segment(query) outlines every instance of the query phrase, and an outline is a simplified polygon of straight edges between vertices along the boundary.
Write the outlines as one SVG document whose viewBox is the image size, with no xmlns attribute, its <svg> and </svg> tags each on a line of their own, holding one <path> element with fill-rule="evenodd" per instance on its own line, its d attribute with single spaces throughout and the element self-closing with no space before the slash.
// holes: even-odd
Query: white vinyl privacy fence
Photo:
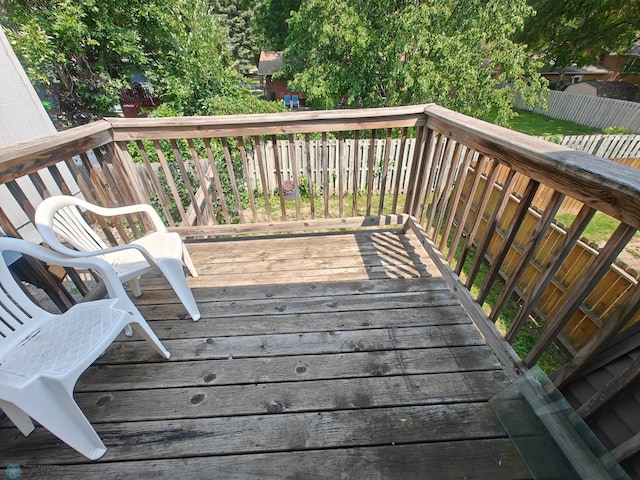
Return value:
<svg viewBox="0 0 640 480">
<path fill-rule="evenodd" d="M 610 159 L 640 158 L 640 135 L 629 134 L 627 135 L 577 135 L 565 136 L 562 141 L 562 145 L 579 151 Z"/>
<path fill-rule="evenodd" d="M 554 118 L 565 120 L 596 128 L 617 127 L 626 127 L 633 133 L 640 133 L 640 103 L 626 101 L 551 90 L 548 97 L 548 108 L 530 107 L 523 104 L 518 97 L 516 104 L 517 108 L 528 110 Z"/>
<path fill-rule="evenodd" d="M 293 153 L 295 155 L 297 172 L 292 171 L 291 152 L 288 140 L 278 140 L 277 145 L 277 152 L 274 153 L 273 143 L 269 141 L 263 144 L 265 155 L 264 161 L 267 174 L 267 189 L 273 193 L 278 187 L 277 176 L 279 165 L 282 181 L 293 179 L 294 175 L 309 171 L 315 187 L 323 187 L 326 176 L 330 194 L 334 194 L 338 189 L 340 178 L 345 183 L 345 191 L 353 191 L 354 177 L 359 190 L 366 187 L 371 164 L 372 165 L 373 191 L 379 192 L 382 180 L 382 167 L 385 151 L 386 139 L 375 139 L 372 152 L 370 139 L 356 141 L 345 139 L 341 161 L 339 140 L 328 140 L 323 148 L 323 140 L 314 140 L 309 143 L 308 153 L 305 140 L 294 140 Z M 563 137 L 561 144 L 576 150 L 611 159 L 640 158 L 640 135 L 577 135 Z M 385 192 L 389 194 L 403 194 L 407 191 L 415 145 L 415 138 L 408 138 L 403 152 L 400 139 L 392 139 Z M 259 182 L 259 168 L 257 156 L 247 151 L 250 169 L 251 185 L 254 189 L 261 190 Z M 276 154 L 278 159 L 278 167 L 276 163 Z"/>
<path fill-rule="evenodd" d="M 343 191 L 366 191 L 369 177 L 373 179 L 373 191 L 380 191 L 383 180 L 383 164 L 385 155 L 386 139 L 377 139 L 373 143 L 368 139 L 362 140 L 344 139 L 341 147 L 339 140 L 313 140 L 307 143 L 303 140 L 294 140 L 292 150 L 288 140 L 278 140 L 275 152 L 272 140 L 263 144 L 265 156 L 267 189 L 272 192 L 278 189 L 277 175 L 279 169 L 282 180 L 291 180 L 302 173 L 309 174 L 315 187 L 320 188 L 328 187 L 330 195 L 340 191 L 339 182 L 343 182 Z M 404 194 L 408 186 L 408 176 L 411 169 L 415 146 L 415 138 L 408 138 L 403 149 L 401 139 L 392 139 L 389 157 L 387 174 L 384 180 L 386 193 L 391 194 L 395 193 Z M 262 188 L 259 180 L 260 170 L 257 156 L 248 151 L 250 183 L 253 188 L 258 190 Z M 293 171 L 294 162 L 297 170 Z M 292 155 L 296 157 L 292 163 Z"/>
<path fill-rule="evenodd" d="M 331 196 L 340 190 L 340 182 L 344 182 L 342 191 L 351 192 L 365 192 L 371 174 L 373 192 L 379 192 L 383 181 L 383 168 L 386 143 L 386 139 L 377 139 L 372 143 L 370 139 L 344 139 L 340 148 L 340 140 L 312 140 L 307 143 L 305 140 L 294 140 L 292 149 L 288 140 L 278 140 L 276 150 L 272 141 L 262 142 L 262 166 L 265 170 L 267 190 L 272 193 L 278 190 L 278 171 L 282 181 L 293 180 L 294 176 L 311 178 L 315 189 L 324 189 L 326 185 Z M 640 165 L 640 135 L 577 135 L 562 137 L 561 144 L 579 151 L 611 159 L 636 167 Z M 392 139 L 386 176 L 384 180 L 386 194 L 405 194 L 409 186 L 411 169 L 415 147 L 415 138 L 407 138 L 403 150 L 401 139 Z M 249 185 L 254 191 L 261 191 L 259 158 L 254 149 L 248 148 L 246 152 L 248 165 Z M 208 169 L 207 162 L 204 158 L 201 169 Z M 160 163 L 153 163 L 156 170 L 160 168 Z M 440 155 L 445 155 L 445 149 L 440 149 Z M 141 177 L 145 182 L 142 170 L 140 170 Z M 294 154 L 296 162 L 291 162 Z"/>
</svg>

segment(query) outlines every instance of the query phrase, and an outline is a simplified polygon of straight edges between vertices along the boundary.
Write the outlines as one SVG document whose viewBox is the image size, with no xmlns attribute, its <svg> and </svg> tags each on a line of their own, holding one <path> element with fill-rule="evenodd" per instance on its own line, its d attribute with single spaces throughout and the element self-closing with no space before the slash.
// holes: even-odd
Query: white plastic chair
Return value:
<svg viewBox="0 0 640 480">
<path fill-rule="evenodd" d="M 44 240 L 50 248 L 69 256 L 82 257 L 94 256 L 105 260 L 113 266 L 122 283 L 128 283 L 136 297 L 142 294 L 138 281 L 139 277 L 155 267 L 163 273 L 193 320 L 197 321 L 201 317 L 198 307 L 184 275 L 183 264 L 194 278 L 198 275 L 189 254 L 178 233 L 168 231 L 158 214 L 150 205 L 142 204 L 113 208 L 97 206 L 76 197 L 60 195 L 47 198 L 37 207 L 35 217 L 36 227 Z M 146 213 L 154 223 L 155 231 L 124 245 L 108 247 L 87 222 L 81 213 L 88 210 L 99 216 L 106 217 L 136 213 Z M 74 248 L 65 245 L 60 239 L 61 238 Z"/>
<path fill-rule="evenodd" d="M 0 237 L 0 407 L 26 437 L 34 430 L 33 418 L 61 440 L 90 459 L 97 459 L 107 451 L 105 446 L 73 398 L 73 389 L 79 377 L 107 348 L 125 327 L 130 325 L 155 347 L 163 357 L 168 359 L 170 355 L 127 295 L 112 268 L 104 260 L 66 257 L 39 245 L 20 239 Z M 50 313 L 33 303 L 14 279 L 5 260 L 4 251 L 20 252 L 51 264 L 92 269 L 103 277 L 110 298 L 76 304 L 63 314 Z"/>
</svg>

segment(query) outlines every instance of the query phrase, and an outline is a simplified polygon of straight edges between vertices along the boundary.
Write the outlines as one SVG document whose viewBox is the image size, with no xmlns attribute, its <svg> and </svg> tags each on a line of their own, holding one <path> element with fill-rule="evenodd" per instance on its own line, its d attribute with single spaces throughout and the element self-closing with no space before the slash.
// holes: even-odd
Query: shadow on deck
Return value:
<svg viewBox="0 0 640 480">
<path fill-rule="evenodd" d="M 75 396 L 109 450 L 99 461 L 89 462 L 40 427 L 27 439 L 4 418 L 0 419 L 0 465 L 20 464 L 24 478 L 91 478 L 360 479 L 467 478 L 508 479 L 531 478 L 487 401 L 509 383 L 484 341 L 413 235 L 390 229 L 346 233 L 207 241 L 187 245 L 201 276 L 190 280 L 203 317 L 194 324 L 161 279 L 149 278 L 137 303 L 173 356 L 163 362 L 144 341 L 122 337 L 80 378 Z"/>
</svg>

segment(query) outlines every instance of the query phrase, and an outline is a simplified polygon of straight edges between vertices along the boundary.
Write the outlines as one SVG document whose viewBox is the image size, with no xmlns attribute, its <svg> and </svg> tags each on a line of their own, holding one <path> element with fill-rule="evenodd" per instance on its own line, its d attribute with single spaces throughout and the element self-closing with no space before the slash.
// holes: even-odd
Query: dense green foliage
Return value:
<svg viewBox="0 0 640 480">
<path fill-rule="evenodd" d="M 259 34 L 259 42 L 263 50 L 280 51 L 284 50 L 286 46 L 286 39 L 289 32 L 288 21 L 292 12 L 297 11 L 300 7 L 302 0 L 262 0 L 257 9 L 255 23 L 256 21 L 256 29 Z"/>
<path fill-rule="evenodd" d="M 481 116 L 493 111 L 497 113 L 497 121 L 504 124 L 512 114 L 513 89 L 521 92 L 526 101 L 531 102 L 544 89 L 537 65 L 531 62 L 523 47 L 510 39 L 533 11 L 524 0 L 444 0 L 437 2 L 398 0 L 306 0 L 289 21 L 289 35 L 286 42 L 284 75 L 291 83 L 293 89 L 305 91 L 308 103 L 315 108 L 330 108 L 339 104 L 349 107 L 386 106 L 434 102 L 461 112 Z"/>
<path fill-rule="evenodd" d="M 536 10 L 537 14 L 526 21 L 525 28 L 515 37 L 518 41 L 528 44 L 530 51 L 535 54 L 543 56 L 545 60 L 559 69 L 563 74 L 565 69 L 573 64 L 583 66 L 598 63 L 602 54 L 614 51 L 625 53 L 637 37 L 640 30 L 640 4 L 634 0 L 529 0 L 529 4 Z"/>
<path fill-rule="evenodd" d="M 260 101 L 239 85 L 255 65 L 259 50 L 285 50 L 285 68 L 282 73 L 293 89 L 305 92 L 308 105 L 315 108 L 386 106 L 432 102 L 505 125 L 513 115 L 513 90 L 519 91 L 527 103 L 540 103 L 538 96 L 545 84 L 538 74 L 540 64 L 530 60 L 536 54 L 562 68 L 574 63 L 593 63 L 604 50 L 626 50 L 640 29 L 640 7 L 630 0 L 598 0 L 558 2 L 553 0 L 443 0 L 439 2 L 406 0 L 149 0 L 143 3 L 125 4 L 119 0 L 0 0 L 0 20 L 29 77 L 43 97 L 54 101 L 58 127 L 81 124 L 112 113 L 121 90 L 130 86 L 133 79 L 146 79 L 163 103 L 156 115 L 196 115 L 281 111 L 280 105 Z"/>
<path fill-rule="evenodd" d="M 234 66 L 228 34 L 207 0 L 148 0 L 144 2 L 125 3 L 119 0 L 0 0 L 0 22 L 31 80 L 42 95 L 54 101 L 57 117 L 53 119 L 59 128 L 82 124 L 98 117 L 110 115 L 119 98 L 119 91 L 130 86 L 133 78 L 146 78 L 155 93 L 164 103 L 162 112 L 178 115 L 236 113 L 273 110 L 273 106 L 255 99 L 250 93 L 240 87 L 241 79 Z"/>
<path fill-rule="evenodd" d="M 213 11 L 218 15 L 221 20 L 222 25 L 227 28 L 229 40 L 229 46 L 236 70 L 246 76 L 256 65 L 259 54 L 259 50 L 256 41 L 256 35 L 253 30 L 255 25 L 254 19 L 255 15 L 256 2 L 252 0 L 212 0 Z"/>
</svg>

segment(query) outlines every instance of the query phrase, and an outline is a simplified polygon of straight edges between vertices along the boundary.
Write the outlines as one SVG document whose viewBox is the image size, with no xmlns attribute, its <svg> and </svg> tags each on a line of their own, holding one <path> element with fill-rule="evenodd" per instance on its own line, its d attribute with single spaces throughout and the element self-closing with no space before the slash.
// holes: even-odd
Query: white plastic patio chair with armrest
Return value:
<svg viewBox="0 0 640 480">
<path fill-rule="evenodd" d="M 127 295 L 110 265 L 101 259 L 67 257 L 25 240 L 0 237 L 0 407 L 26 437 L 34 430 L 33 419 L 65 443 L 90 459 L 97 459 L 107 451 L 105 446 L 73 398 L 73 389 L 80 375 L 102 354 L 125 327 L 131 325 L 135 331 L 151 343 L 163 357 L 168 359 L 170 355 Z M 105 282 L 109 298 L 75 304 L 67 311 L 61 314 L 47 312 L 31 300 L 12 276 L 5 260 L 4 251 L 18 252 L 41 260 L 49 264 L 90 269 L 98 273 Z"/>
<path fill-rule="evenodd" d="M 169 232 L 156 211 L 149 204 L 139 204 L 121 207 L 104 207 L 95 205 L 76 197 L 60 195 L 47 198 L 37 206 L 35 217 L 36 228 L 49 247 L 66 255 L 80 257 L 96 256 L 105 260 L 113 266 L 122 283 L 128 283 L 136 297 L 141 295 L 138 278 L 155 267 L 161 271 L 194 321 L 200 320 L 200 312 L 184 274 L 183 264 L 194 278 L 199 276 L 179 233 Z M 110 217 L 135 213 L 145 213 L 152 221 L 156 230 L 124 245 L 108 247 L 81 214 L 86 210 L 103 217 Z M 64 244 L 60 239 L 67 241 L 70 246 Z"/>
</svg>

